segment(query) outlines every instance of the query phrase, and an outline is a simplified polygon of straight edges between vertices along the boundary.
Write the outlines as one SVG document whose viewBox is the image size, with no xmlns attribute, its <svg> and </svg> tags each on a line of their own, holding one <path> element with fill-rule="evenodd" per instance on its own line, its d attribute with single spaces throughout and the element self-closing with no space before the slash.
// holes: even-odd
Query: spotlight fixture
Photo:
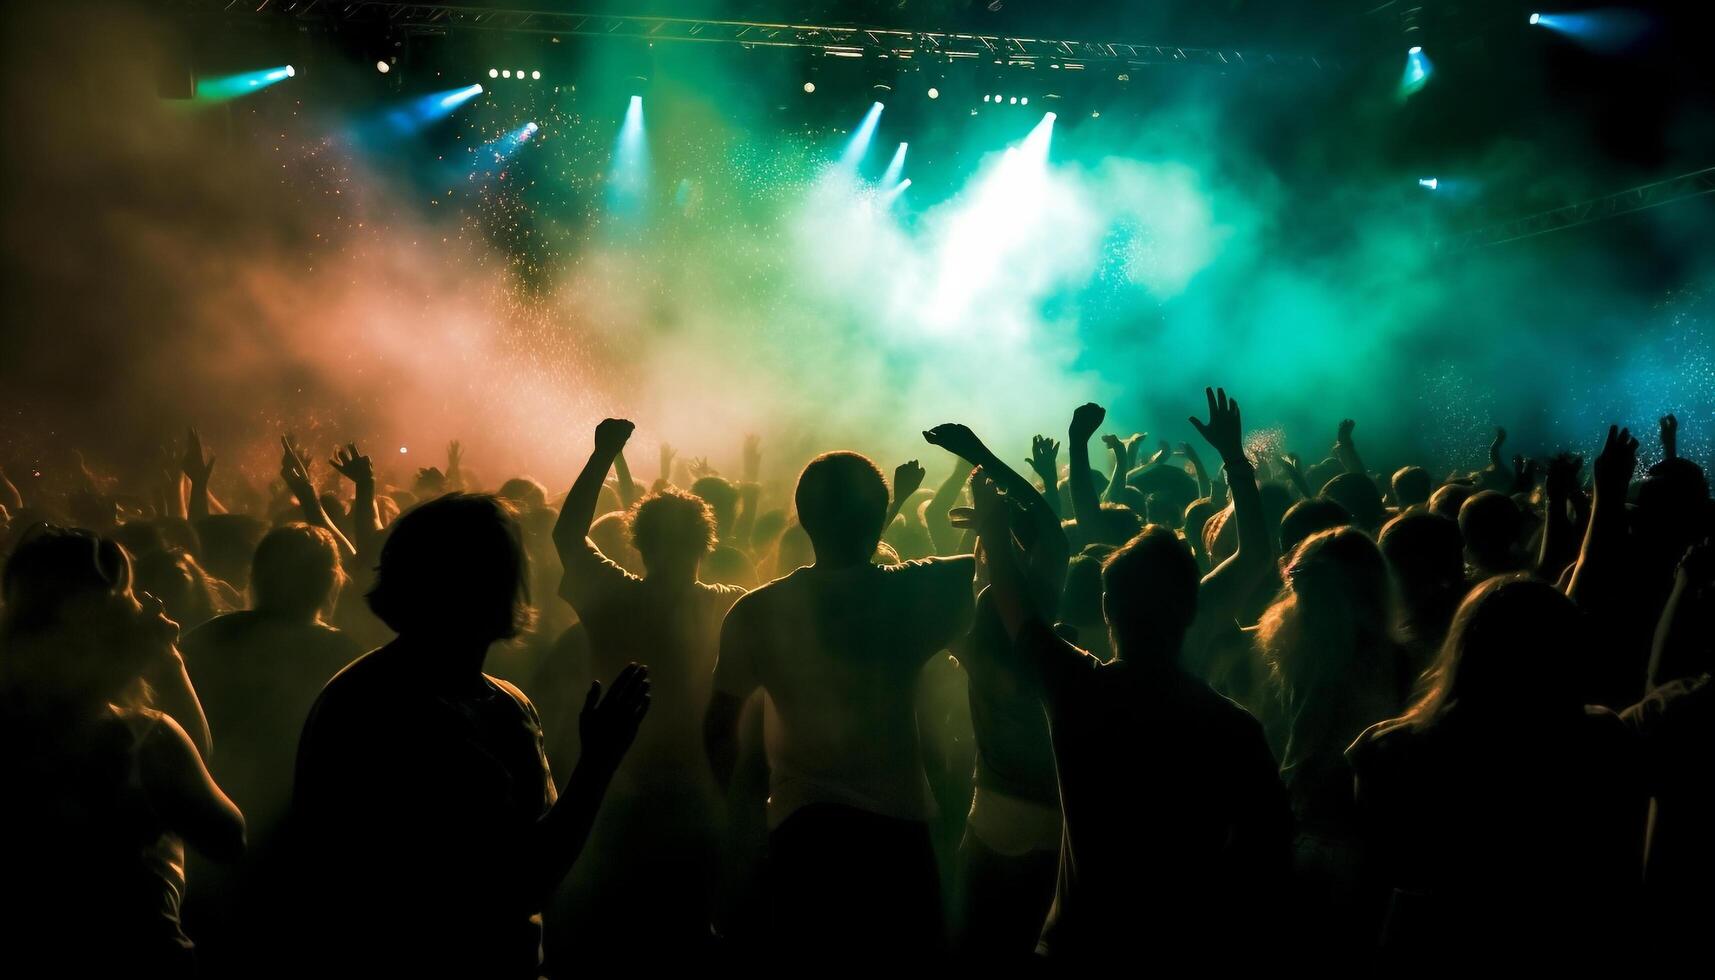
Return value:
<svg viewBox="0 0 1715 980">
<path fill-rule="evenodd" d="M 1433 177 L 1423 178 L 1418 179 L 1418 184 L 1422 187 L 1432 191 L 1437 190 L 1439 183 L 1438 178 Z"/>
<path fill-rule="evenodd" d="M 991 101 L 991 96 L 988 94 L 983 94 L 983 102 L 987 103 Z"/>
<path fill-rule="evenodd" d="M 1540 13 L 1533 12 L 1529 15 L 1528 22 L 1529 24 L 1534 26 L 1539 24 L 1541 16 Z"/>
<path fill-rule="evenodd" d="M 1416 55 L 1421 54 L 1423 50 L 1421 46 L 1413 46 L 1408 49 L 1408 55 Z"/>
<path fill-rule="evenodd" d="M 390 71 L 390 64 L 385 60 L 378 60 L 376 63 L 376 68 L 379 73 L 386 74 Z"/>
<path fill-rule="evenodd" d="M 499 70 L 494 68 L 489 68 L 488 75 L 491 79 L 499 77 Z"/>
<path fill-rule="evenodd" d="M 938 88 L 930 87 L 927 91 L 927 97 L 932 100 L 938 99 L 940 94 Z"/>
<path fill-rule="evenodd" d="M 807 94 L 814 93 L 816 89 L 815 83 L 812 81 L 807 81 L 802 85 L 803 91 Z"/>
<path fill-rule="evenodd" d="M 1009 98 L 1009 104 L 1018 104 L 1018 97 L 1014 96 Z"/>
<path fill-rule="evenodd" d="M 1028 105 L 1029 101 L 1028 97 L 1021 97 L 1020 102 L 1021 105 Z"/>
<path fill-rule="evenodd" d="M 511 78 L 512 74 L 510 69 L 506 69 L 501 72 L 503 78 Z"/>
<path fill-rule="evenodd" d="M 285 73 L 287 77 L 295 77 L 295 67 L 289 64 L 285 66 Z"/>
<path fill-rule="evenodd" d="M 531 73 L 531 80 L 540 80 L 541 76 L 541 72 L 538 70 L 533 70 Z"/>
</svg>

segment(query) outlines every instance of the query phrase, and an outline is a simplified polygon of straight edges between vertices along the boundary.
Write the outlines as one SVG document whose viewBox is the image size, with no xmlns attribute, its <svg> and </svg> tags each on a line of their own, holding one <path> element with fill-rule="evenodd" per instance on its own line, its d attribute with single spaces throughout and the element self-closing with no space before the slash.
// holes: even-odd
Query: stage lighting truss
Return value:
<svg viewBox="0 0 1715 980">
<path fill-rule="evenodd" d="M 1342 67 L 1340 62 L 1318 56 L 1111 41 L 1060 39 L 897 29 L 798 25 L 759 22 L 577 13 L 552 10 L 353 0 L 167 0 L 164 6 L 191 13 L 285 18 L 313 25 L 334 21 L 379 24 L 426 34 L 468 30 L 555 36 L 594 36 L 737 45 L 744 48 L 802 48 L 833 57 L 933 58 L 948 61 L 979 59 L 1011 65 L 1079 70 L 1096 67 L 1197 66 L 1224 71 L 1259 70 L 1327 71 Z"/>
<path fill-rule="evenodd" d="M 1668 205 L 1715 192 L 1715 166 L 1584 201 L 1517 218 L 1497 224 L 1469 231 L 1438 243 L 1438 248 L 1448 253 L 1506 243 L 1583 225 L 1630 213 Z"/>
</svg>

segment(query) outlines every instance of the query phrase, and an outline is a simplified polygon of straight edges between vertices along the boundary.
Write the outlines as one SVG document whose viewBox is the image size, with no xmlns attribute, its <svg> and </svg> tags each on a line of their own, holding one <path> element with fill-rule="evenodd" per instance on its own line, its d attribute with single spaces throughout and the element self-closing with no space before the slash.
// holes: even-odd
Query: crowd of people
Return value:
<svg viewBox="0 0 1715 980">
<path fill-rule="evenodd" d="M 1506 460 L 1501 431 L 1478 472 L 1371 471 L 1346 420 L 1325 459 L 1270 455 L 1247 443 L 1238 402 L 1213 389 L 1193 425 L 1216 467 L 1193 447 L 1107 433 L 1097 404 L 1074 410 L 1063 443 L 1038 435 L 1019 469 L 962 423 L 924 431 L 946 477 L 932 487 L 915 459 L 886 474 L 864 454 L 834 450 L 807 461 L 793 485 L 762 480 L 762 442 L 745 438 L 736 480 L 662 446 L 658 479 L 634 478 L 624 455 L 634 424 L 608 418 L 564 502 L 528 476 L 484 485 L 452 443 L 446 464 L 389 485 L 354 444 L 319 465 L 288 436 L 271 490 L 216 498 L 215 461 L 193 429 L 166 477 L 143 489 L 100 475 L 70 453 L 63 471 L 0 480 L 0 824 L 10 845 L 0 969 L 6 976 L 570 976 L 605 966 L 716 964 L 831 970 L 884 964 L 1297 966 L 1353 974 L 1490 961 L 1599 967 L 1715 922 L 1715 510 L 1703 469 L 1678 454 L 1676 418 L 1660 419 L 1661 460 L 1639 473 L 1637 439 L 1615 426 L 1588 470 L 1577 456 Z"/>
</svg>

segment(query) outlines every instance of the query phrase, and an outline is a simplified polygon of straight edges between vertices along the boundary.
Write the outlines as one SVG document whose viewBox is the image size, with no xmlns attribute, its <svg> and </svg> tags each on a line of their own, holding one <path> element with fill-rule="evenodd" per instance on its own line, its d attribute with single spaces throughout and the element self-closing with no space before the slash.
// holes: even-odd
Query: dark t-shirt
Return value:
<svg viewBox="0 0 1715 980">
<path fill-rule="evenodd" d="M 1276 764 L 1257 722 L 1244 710 L 1177 668 L 1146 668 L 1119 660 L 1105 664 L 1035 623 L 1016 639 L 1021 663 L 1035 665 L 1049 719 L 1064 817 L 1059 883 L 1039 950 L 1055 958 L 1107 962 L 1165 942 L 1194 954 L 1218 941 L 1229 949 L 1260 948 L 1289 876 L 1292 817 Z"/>
<path fill-rule="evenodd" d="M 396 643 L 365 655 L 335 677 L 316 702 L 302 736 L 293 806 L 294 830 L 309 888 L 305 899 L 311 935 L 325 943 L 323 961 L 402 975 L 429 970 L 437 975 L 536 976 L 540 943 L 539 896 L 533 886 L 531 831 L 556 798 L 535 707 L 518 689 L 486 675 L 472 689 L 454 693 L 431 686 Z"/>
<path fill-rule="evenodd" d="M 968 678 L 968 694 L 976 751 L 975 781 L 977 786 L 1019 799 L 1058 808 L 1059 800 L 1053 748 L 1041 699 L 1034 685 L 1021 683 L 1016 673 L 1012 645 L 994 607 L 993 598 L 986 591 L 978 598 L 971 630 L 954 648 Z"/>
<path fill-rule="evenodd" d="M 1621 716 L 1638 736 L 1644 774 L 1655 803 L 1652 813 L 1645 878 L 1650 910 L 1661 935 L 1675 934 L 1680 929 L 1707 928 L 1715 919 L 1715 679 L 1708 675 L 1672 682 L 1657 689 Z"/>
<path fill-rule="evenodd" d="M 1557 956 L 1612 954 L 1624 946 L 1640 875 L 1645 796 L 1634 738 L 1616 714 L 1599 707 L 1576 714 L 1482 724 L 1450 716 L 1427 728 L 1388 721 L 1365 732 L 1350 749 L 1360 815 L 1378 872 L 1394 890 L 1383 942 L 1409 951 L 1430 942 L 1437 956 L 1498 949 L 1551 951 Z"/>
</svg>

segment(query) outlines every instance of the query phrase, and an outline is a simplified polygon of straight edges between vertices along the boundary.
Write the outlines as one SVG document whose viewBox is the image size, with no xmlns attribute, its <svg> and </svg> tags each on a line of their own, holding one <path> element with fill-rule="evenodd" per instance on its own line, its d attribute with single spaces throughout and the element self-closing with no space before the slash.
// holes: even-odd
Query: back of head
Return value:
<svg viewBox="0 0 1715 980">
<path fill-rule="evenodd" d="M 1405 466 L 1394 472 L 1391 481 L 1393 496 L 1397 505 L 1402 509 L 1427 503 L 1433 490 L 1433 482 L 1427 470 L 1417 466 Z"/>
<path fill-rule="evenodd" d="M 496 495 L 511 504 L 521 513 L 544 509 L 547 505 L 547 489 L 539 482 L 529 477 L 515 477 L 504 482 L 497 491 Z"/>
<path fill-rule="evenodd" d="M 1095 544 L 1087 546 L 1069 560 L 1059 608 L 1059 620 L 1082 630 L 1104 627 L 1102 569 L 1105 559 L 1115 550 L 1112 546 Z"/>
<path fill-rule="evenodd" d="M 823 454 L 810 462 L 799 477 L 795 494 L 795 503 L 800 524 L 809 537 L 818 563 L 854 564 L 868 561 L 880 539 L 888 503 L 888 488 L 882 473 L 869 458 L 855 452 L 840 451 Z"/>
<path fill-rule="evenodd" d="M 1188 547 L 1168 528 L 1152 524 L 1107 557 L 1102 567 L 1103 609 L 1117 658 L 1135 661 L 1147 656 L 1169 658 L 1176 664 L 1183 637 L 1195 616 L 1201 572 Z"/>
<path fill-rule="evenodd" d="M 730 524 L 735 516 L 739 497 L 738 490 L 732 483 L 721 477 L 712 475 L 696 479 L 691 485 L 690 492 L 708 503 L 719 526 L 723 528 Z"/>
<path fill-rule="evenodd" d="M 527 560 L 519 525 L 510 508 L 493 495 L 449 493 L 412 508 L 392 525 L 380 555 L 375 582 L 367 597 L 371 609 L 387 626 L 402 636 L 449 639 L 464 642 L 490 642 L 517 636 L 530 622 Z"/>
<path fill-rule="evenodd" d="M 114 542 L 84 530 L 37 524 L 24 531 L 7 559 L 0 585 L 0 688 L 35 698 L 69 699 L 86 704 L 118 699 L 143 668 L 147 645 L 136 641 L 136 603 L 131 597 L 131 567 L 126 553 Z"/>
<path fill-rule="evenodd" d="M 1151 513 L 1166 515 L 1171 511 L 1170 525 L 1177 527 L 1185 508 L 1198 497 L 1198 485 L 1195 479 L 1178 465 L 1164 464 L 1146 470 L 1130 480 L 1130 485 L 1141 491 L 1145 498 L 1161 497 L 1161 506 Z"/>
<path fill-rule="evenodd" d="M 1291 697 L 1303 697 L 1329 683 L 1375 685 L 1392 664 L 1374 659 L 1391 647 L 1393 632 L 1393 603 L 1386 563 L 1374 541 L 1362 531 L 1349 526 L 1317 532 L 1298 544 L 1283 570 L 1286 588 L 1261 618 L 1258 640 Z"/>
<path fill-rule="evenodd" d="M 1521 515 L 1517 504 L 1508 496 L 1492 490 L 1484 490 L 1470 496 L 1459 509 L 1458 524 L 1468 552 L 1477 564 L 1490 570 L 1511 570 L 1516 563 L 1516 554 L 1521 528 Z"/>
<path fill-rule="evenodd" d="M 1220 510 L 1210 497 L 1202 497 L 1187 505 L 1182 523 L 1186 537 L 1196 541 L 1201 548 L 1203 542 L 1203 534 L 1205 526 L 1211 517 Z"/>
<path fill-rule="evenodd" d="M 1372 480 L 1365 474 L 1348 472 L 1336 476 L 1323 485 L 1320 496 L 1339 503 L 1350 515 L 1350 522 L 1363 529 L 1374 533 L 1380 525 L 1385 510 L 1381 496 Z"/>
<path fill-rule="evenodd" d="M 1323 497 L 1315 497 L 1298 501 L 1288 508 L 1281 519 L 1280 538 L 1282 553 L 1290 555 L 1304 540 L 1316 533 L 1352 523 L 1351 515 L 1339 502 Z"/>
<path fill-rule="evenodd" d="M 1477 491 L 1474 486 L 1463 483 L 1448 483 L 1435 490 L 1429 500 L 1429 509 L 1438 515 L 1457 521 L 1464 502 Z"/>
<path fill-rule="evenodd" d="M 335 538 L 326 530 L 299 521 L 273 528 L 260 542 L 253 557 L 250 584 L 254 607 L 258 610 L 297 619 L 311 620 L 332 608 L 339 587 L 345 579 Z"/>
<path fill-rule="evenodd" d="M 628 518 L 632 544 L 646 568 L 662 569 L 671 566 L 693 565 L 714 548 L 716 539 L 716 518 L 705 498 L 669 487 L 647 495 L 634 506 Z"/>
<path fill-rule="evenodd" d="M 1553 586 L 1522 573 L 1491 578 L 1472 591 L 1459 608 L 1440 654 L 1426 677 L 1427 691 L 1405 718 L 1424 726 L 1456 714 L 1475 721 L 1504 722 L 1521 716 L 1570 715 L 1583 708 L 1576 688 L 1577 656 L 1581 644 L 1579 612 L 1571 600 Z"/>
<path fill-rule="evenodd" d="M 215 576 L 241 589 L 247 584 L 253 562 L 254 552 L 269 528 L 267 523 L 258 518 L 242 514 L 217 514 L 196 521 L 201 550 L 200 557 L 205 567 Z"/>
<path fill-rule="evenodd" d="M 1403 514 L 1388 522 L 1382 530 L 1378 543 L 1383 554 L 1407 593 L 1433 588 L 1462 588 L 1464 577 L 1464 542 L 1458 525 L 1445 517 L 1423 510 Z"/>
</svg>

